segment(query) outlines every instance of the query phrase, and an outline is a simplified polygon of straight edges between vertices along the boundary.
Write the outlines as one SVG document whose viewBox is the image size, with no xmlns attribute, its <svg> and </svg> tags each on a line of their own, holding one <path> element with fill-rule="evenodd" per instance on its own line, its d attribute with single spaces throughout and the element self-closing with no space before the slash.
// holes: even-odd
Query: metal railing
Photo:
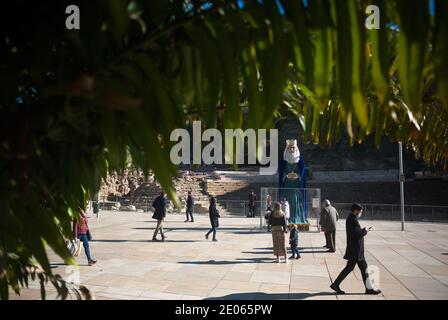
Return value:
<svg viewBox="0 0 448 320">
<path fill-rule="evenodd" d="M 428 205 L 405 205 L 405 221 L 418 222 L 448 222 L 448 206 Z M 361 204 L 364 208 L 363 219 L 370 220 L 401 221 L 401 217 L 400 204 Z M 331 203 L 338 211 L 340 215 L 340 218 L 346 218 L 350 211 L 352 203 Z"/>
<path fill-rule="evenodd" d="M 155 197 L 140 196 L 136 197 L 131 197 L 127 196 L 121 197 L 117 197 L 113 200 L 108 200 L 108 197 L 102 195 L 99 200 L 99 206 L 100 210 L 132 212 L 140 211 L 141 212 L 152 212 L 153 208 L 152 204 L 155 198 Z M 185 199 L 181 198 L 181 208 L 176 208 L 169 200 L 167 208 L 167 212 L 177 214 L 185 214 L 186 203 Z M 193 210 L 193 214 L 202 214 L 206 213 L 205 210 L 208 206 L 208 201 L 195 200 L 195 206 Z"/>
<path fill-rule="evenodd" d="M 217 204 L 223 209 L 232 215 L 241 216 L 245 216 L 249 215 L 249 201 L 247 200 L 237 200 L 221 199 L 217 198 Z M 258 200 L 256 201 L 255 202 L 255 216 L 259 216 L 260 215 L 259 210 L 261 204 L 262 206 L 262 201 Z"/>
<path fill-rule="evenodd" d="M 413 222 L 448 222 L 448 206 L 430 205 L 405 205 L 405 220 Z M 149 197 L 121 197 L 114 201 L 107 200 L 107 197 L 100 197 L 99 202 L 99 206 L 100 210 L 130 211 L 142 211 L 147 212 L 153 210 L 152 205 L 153 198 Z M 364 208 L 364 212 L 363 219 L 370 220 L 401 221 L 400 204 L 381 204 L 361 203 Z M 246 217 L 249 213 L 249 200 L 221 199 L 218 196 L 217 201 L 220 208 L 225 210 L 228 215 Z M 331 203 L 339 212 L 340 218 L 345 219 L 349 214 L 352 203 Z M 255 216 L 260 217 L 263 213 L 266 205 L 265 201 L 257 200 L 255 204 Z M 206 214 L 205 209 L 209 207 L 207 201 L 195 201 L 196 205 L 202 204 L 203 210 L 199 212 L 196 208 L 193 214 Z M 169 205 L 169 212 L 183 214 L 185 213 L 185 206 L 184 202 L 181 208 L 175 208 Z"/>
<path fill-rule="evenodd" d="M 143 196 L 135 197 L 117 197 L 113 200 L 108 200 L 108 197 L 102 195 L 99 199 L 99 206 L 100 210 L 125 211 L 142 211 L 147 212 L 152 210 L 152 203 L 154 199 L 149 197 L 141 197 Z"/>
</svg>

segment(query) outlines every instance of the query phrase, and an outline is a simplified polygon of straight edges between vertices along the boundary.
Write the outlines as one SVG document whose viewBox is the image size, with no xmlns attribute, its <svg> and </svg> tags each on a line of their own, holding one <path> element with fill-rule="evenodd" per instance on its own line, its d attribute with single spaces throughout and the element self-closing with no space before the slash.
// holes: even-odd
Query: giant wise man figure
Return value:
<svg viewBox="0 0 448 320">
<path fill-rule="evenodd" d="M 307 225 L 308 223 L 306 213 L 305 201 L 303 192 L 304 184 L 304 166 L 297 144 L 297 140 L 287 140 L 285 149 L 283 155 L 283 161 L 281 161 L 279 168 L 279 179 L 280 197 L 286 198 L 289 203 L 290 213 L 289 222 L 300 225 Z"/>
</svg>

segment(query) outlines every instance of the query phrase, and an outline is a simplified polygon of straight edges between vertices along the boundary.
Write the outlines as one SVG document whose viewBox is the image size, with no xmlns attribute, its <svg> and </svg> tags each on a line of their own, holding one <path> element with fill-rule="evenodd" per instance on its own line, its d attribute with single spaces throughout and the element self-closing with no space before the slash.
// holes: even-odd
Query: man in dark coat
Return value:
<svg viewBox="0 0 448 320">
<path fill-rule="evenodd" d="M 380 294 L 382 291 L 373 289 L 369 280 L 367 270 L 367 263 L 364 254 L 364 238 L 368 232 L 365 228 L 361 228 L 358 219 L 362 214 L 363 210 L 362 206 L 358 204 L 352 204 L 351 213 L 346 220 L 346 227 L 347 243 L 346 252 L 344 256 L 344 259 L 348 260 L 345 268 L 341 272 L 337 278 L 330 287 L 339 294 L 345 294 L 345 292 L 340 289 L 341 282 L 353 271 L 356 264 L 360 269 L 364 284 L 366 288 L 365 294 Z"/>
<path fill-rule="evenodd" d="M 219 220 L 220 216 L 219 212 L 216 207 L 216 199 L 212 196 L 210 199 L 209 214 L 211 229 L 206 233 L 205 237 L 207 240 L 211 232 L 212 234 L 213 232 L 213 241 L 217 241 L 216 237 L 216 233 L 217 229 L 219 226 Z"/>
<path fill-rule="evenodd" d="M 152 238 L 153 241 L 159 241 L 156 237 L 159 230 L 162 237 L 162 241 L 164 241 L 166 237 L 164 234 L 163 229 L 163 219 L 165 218 L 166 214 L 166 200 L 164 192 L 160 192 L 162 193 L 155 199 L 153 203 L 154 211 L 152 218 L 157 220 L 157 225 Z"/>
<path fill-rule="evenodd" d="M 320 224 L 324 232 L 326 240 L 326 247 L 329 249 L 328 252 L 336 252 L 336 232 L 337 222 L 339 218 L 339 215 L 336 209 L 331 205 L 330 201 L 326 199 L 323 206 L 321 213 L 319 224 Z"/>
<path fill-rule="evenodd" d="M 248 217 L 255 217 L 255 209 L 256 195 L 253 191 L 249 193 L 249 213 Z"/>
<path fill-rule="evenodd" d="M 190 216 L 191 218 L 191 222 L 195 222 L 194 221 L 193 215 L 194 201 L 190 190 L 188 193 L 186 204 L 186 222 L 190 221 L 189 218 Z"/>
</svg>

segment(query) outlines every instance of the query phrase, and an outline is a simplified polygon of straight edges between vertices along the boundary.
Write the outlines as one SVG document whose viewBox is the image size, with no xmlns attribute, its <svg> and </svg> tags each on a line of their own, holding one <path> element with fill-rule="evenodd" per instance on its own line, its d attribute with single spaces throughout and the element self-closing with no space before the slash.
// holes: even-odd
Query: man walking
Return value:
<svg viewBox="0 0 448 320">
<path fill-rule="evenodd" d="M 266 201 L 265 218 L 267 226 L 267 232 L 271 232 L 271 226 L 270 221 L 271 223 L 271 218 L 270 218 L 273 211 L 272 202 L 272 198 L 270 194 L 268 193 L 266 197 Z"/>
<path fill-rule="evenodd" d="M 255 207 L 256 195 L 252 190 L 249 195 L 249 213 L 248 217 L 255 217 Z"/>
<path fill-rule="evenodd" d="M 153 204 L 152 204 L 155 210 L 153 215 L 152 218 L 157 220 L 157 223 L 156 228 L 154 232 L 152 240 L 155 241 L 159 241 L 156 237 L 159 231 L 160 231 L 161 236 L 163 242 L 166 238 L 163 231 L 163 219 L 165 218 L 166 214 L 166 200 L 164 192 L 162 191 L 160 195 L 154 200 Z"/>
<path fill-rule="evenodd" d="M 346 223 L 347 247 L 344 259 L 348 260 L 345 268 L 341 272 L 337 278 L 330 287 L 339 294 L 345 294 L 345 292 L 340 289 L 340 284 L 354 269 L 357 264 L 360 269 L 364 284 L 366 288 L 365 294 L 380 294 L 382 291 L 373 289 L 368 276 L 367 269 L 367 263 L 364 254 L 364 238 L 369 231 L 361 227 L 358 220 L 361 216 L 363 212 L 363 207 L 358 204 L 352 204 L 351 213 L 347 218 Z"/>
<path fill-rule="evenodd" d="M 190 216 L 191 218 L 191 222 L 194 222 L 193 215 L 194 201 L 192 196 L 191 191 L 188 191 L 188 193 L 186 205 L 186 222 L 190 221 L 189 218 Z"/>
<path fill-rule="evenodd" d="M 321 215 L 319 224 L 320 224 L 324 232 L 326 240 L 326 247 L 329 249 L 328 252 L 336 252 L 336 232 L 337 222 L 339 219 L 339 215 L 336 209 L 333 207 L 328 199 L 325 199 L 323 207 L 321 211 Z"/>
</svg>

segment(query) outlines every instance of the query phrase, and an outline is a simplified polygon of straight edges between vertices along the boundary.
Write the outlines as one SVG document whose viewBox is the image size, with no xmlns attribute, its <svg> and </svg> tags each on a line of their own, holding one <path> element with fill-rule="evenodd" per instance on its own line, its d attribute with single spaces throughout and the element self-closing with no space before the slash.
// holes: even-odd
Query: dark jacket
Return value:
<svg viewBox="0 0 448 320">
<path fill-rule="evenodd" d="M 274 217 L 272 213 L 270 216 L 270 224 L 273 226 L 282 226 L 284 232 L 285 231 L 286 233 L 287 229 L 286 224 L 286 220 L 285 216 L 278 217 Z"/>
<path fill-rule="evenodd" d="M 192 209 L 194 205 L 194 201 L 192 196 L 190 195 L 188 195 L 186 204 L 187 208 L 188 209 Z"/>
<path fill-rule="evenodd" d="M 165 197 L 159 196 L 154 200 L 154 201 L 152 205 L 155 209 L 152 218 L 158 220 L 162 220 L 165 218 L 166 214 L 166 201 Z"/>
<path fill-rule="evenodd" d="M 299 238 L 299 234 L 298 229 L 294 228 L 290 230 L 290 238 L 289 242 L 292 247 L 297 247 L 298 245 Z"/>
<path fill-rule="evenodd" d="M 367 233 L 366 229 L 362 229 L 358 221 L 357 217 L 353 214 L 349 214 L 346 220 L 346 231 L 347 243 L 346 252 L 343 258 L 350 261 L 361 261 L 365 260 L 364 253 L 364 237 Z"/>
<path fill-rule="evenodd" d="M 249 205 L 251 206 L 255 206 L 256 196 L 256 194 L 254 193 L 250 193 L 249 196 Z"/>
<path fill-rule="evenodd" d="M 216 208 L 216 204 L 210 204 L 209 209 L 209 216 L 212 228 L 216 228 L 219 227 L 219 213 L 217 209 Z"/>
</svg>

